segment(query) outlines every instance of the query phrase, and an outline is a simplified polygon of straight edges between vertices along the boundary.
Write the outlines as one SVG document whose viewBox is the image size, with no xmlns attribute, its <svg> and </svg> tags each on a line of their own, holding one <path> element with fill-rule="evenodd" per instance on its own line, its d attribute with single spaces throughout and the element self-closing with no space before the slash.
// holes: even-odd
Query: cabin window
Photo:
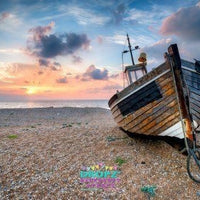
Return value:
<svg viewBox="0 0 200 200">
<path fill-rule="evenodd" d="M 146 74 L 145 71 L 144 66 L 140 65 L 135 65 L 133 66 L 126 66 L 125 71 L 126 76 L 129 84 L 133 83 L 134 82 L 140 78 L 144 75 Z"/>
</svg>

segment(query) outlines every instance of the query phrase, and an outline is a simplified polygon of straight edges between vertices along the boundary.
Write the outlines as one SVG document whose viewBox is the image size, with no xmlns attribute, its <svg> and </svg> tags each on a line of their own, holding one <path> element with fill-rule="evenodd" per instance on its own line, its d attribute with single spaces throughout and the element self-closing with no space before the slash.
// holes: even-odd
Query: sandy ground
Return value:
<svg viewBox="0 0 200 200">
<path fill-rule="evenodd" d="M 122 131 L 118 129 L 113 119 L 109 110 L 97 108 L 44 108 L 40 109 L 6 109 L 0 110 L 0 199 L 91 199 L 148 199 L 147 195 L 141 191 L 141 187 L 156 185 L 155 196 L 150 199 L 185 199 L 190 200 L 200 199 L 200 185 L 195 183 L 188 177 L 186 169 L 186 156 L 182 155 L 175 149 L 165 142 L 159 139 L 154 140 L 138 138 L 130 138 Z M 103 163 L 107 166 L 117 166 L 119 181 L 116 183 L 115 188 L 110 187 L 104 190 L 101 189 L 95 190 L 86 187 L 85 183 L 81 183 L 80 172 L 83 166 L 94 166 L 99 163 Z M 117 162 L 116 158 L 123 160 L 121 167 Z M 17 135 L 17 138 L 8 138 L 12 134 Z"/>
</svg>

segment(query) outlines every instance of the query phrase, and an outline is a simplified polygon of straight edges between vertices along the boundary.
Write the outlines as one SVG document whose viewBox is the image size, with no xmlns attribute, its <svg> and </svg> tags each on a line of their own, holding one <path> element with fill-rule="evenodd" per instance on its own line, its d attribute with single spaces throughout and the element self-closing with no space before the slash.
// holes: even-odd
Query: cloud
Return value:
<svg viewBox="0 0 200 200">
<path fill-rule="evenodd" d="M 168 47 L 169 47 L 170 43 L 172 43 L 172 39 L 170 38 L 166 38 L 168 39 L 162 39 L 156 42 L 151 45 L 145 47 L 140 50 L 143 51 L 147 53 L 147 57 L 148 56 L 156 58 L 161 58 L 159 57 L 163 56 L 164 52 L 166 52 Z"/>
<path fill-rule="evenodd" d="M 44 59 L 40 58 L 39 61 L 38 61 L 40 66 L 43 66 L 48 67 L 50 65 L 50 61 L 49 61 L 46 59 Z"/>
<path fill-rule="evenodd" d="M 129 34 L 129 36 L 131 44 L 138 44 L 138 43 L 142 46 L 149 45 L 147 44 L 151 44 L 156 41 L 155 40 L 153 36 L 151 35 L 141 35 Z M 126 34 L 115 34 L 112 36 L 107 36 L 103 38 L 105 42 L 113 43 L 121 45 L 127 45 L 127 38 Z"/>
<path fill-rule="evenodd" d="M 17 28 L 22 25 L 22 22 L 20 18 L 14 14 L 6 12 L 4 12 L 0 14 L 0 30 L 10 32 L 15 32 Z"/>
<path fill-rule="evenodd" d="M 45 72 L 42 71 L 38 71 L 38 75 L 41 75 Z"/>
<path fill-rule="evenodd" d="M 92 25 L 90 24 L 102 25 L 106 24 L 109 20 L 109 17 L 105 16 L 103 16 L 100 14 L 96 13 L 91 10 L 84 8 L 83 8 L 76 6 L 70 6 L 64 7 L 66 6 L 62 6 L 61 9 L 62 12 L 64 10 L 67 14 L 72 16 L 75 17 L 75 18 L 80 25 Z"/>
<path fill-rule="evenodd" d="M 56 66 L 61 67 L 61 64 L 57 62 L 52 63 Z"/>
<path fill-rule="evenodd" d="M 117 78 L 121 75 L 118 73 L 116 74 L 114 74 L 110 75 L 110 78 Z"/>
<path fill-rule="evenodd" d="M 117 83 L 115 84 L 111 84 L 107 85 L 102 88 L 104 90 L 112 91 L 115 90 L 120 90 L 124 88 L 119 84 Z"/>
<path fill-rule="evenodd" d="M 38 26 L 34 28 L 31 28 L 29 31 L 30 34 L 31 32 L 32 36 L 31 40 L 34 40 L 32 41 L 37 42 L 41 40 L 43 36 L 44 36 L 50 33 L 54 27 L 56 25 L 54 24 L 56 23 L 52 22 L 50 23 L 46 26 Z"/>
<path fill-rule="evenodd" d="M 40 26 L 30 29 L 30 31 L 28 32 L 32 33 L 32 37 L 29 38 L 27 45 L 28 50 L 31 54 L 36 56 L 39 57 L 48 58 L 52 58 L 61 55 L 69 55 L 75 53 L 77 50 L 82 49 L 88 49 L 90 45 L 90 41 L 88 38 L 86 34 L 66 33 L 61 35 L 49 34 L 51 32 L 52 28 L 54 25 L 54 23 L 50 23 L 49 25 L 42 27 Z"/>
<path fill-rule="evenodd" d="M 110 22 L 116 25 L 120 24 L 123 20 L 126 10 L 125 4 L 123 3 L 119 4 L 112 12 L 112 17 Z"/>
<path fill-rule="evenodd" d="M 109 42 L 117 44 L 124 45 L 126 41 L 126 35 L 116 34 L 113 36 L 111 36 L 105 37 L 105 39 L 108 43 Z"/>
<path fill-rule="evenodd" d="M 55 81 L 58 83 L 67 83 L 68 81 L 67 82 L 67 77 L 62 77 L 64 78 L 60 78 Z"/>
<path fill-rule="evenodd" d="M 98 44 L 103 44 L 104 39 L 103 38 L 102 36 L 98 36 L 96 39 Z"/>
<path fill-rule="evenodd" d="M 148 71 L 153 68 L 156 67 L 163 62 L 164 62 L 164 54 L 167 50 L 170 45 L 171 44 L 176 42 L 176 41 L 170 38 L 166 38 L 168 39 L 162 39 L 156 42 L 151 45 L 145 47 L 141 49 L 141 52 L 145 52 L 147 55 L 147 67 Z"/>
<path fill-rule="evenodd" d="M 11 16 L 11 14 L 7 12 L 3 12 L 2 14 L 1 12 L 0 19 L 0 23 L 4 22 L 3 21 Z"/>
<path fill-rule="evenodd" d="M 87 69 L 86 71 L 83 75 L 83 77 L 87 77 L 95 80 L 107 80 L 108 78 L 108 70 L 104 69 L 100 70 L 102 69 L 97 69 L 94 65 L 90 65 Z"/>
<path fill-rule="evenodd" d="M 5 49 L 0 49 L 0 53 L 9 54 L 23 54 L 26 52 L 22 49 L 8 48 L 3 48 Z"/>
<path fill-rule="evenodd" d="M 158 26 L 159 25 L 161 20 L 165 17 L 171 14 L 171 8 L 169 7 L 163 6 L 160 4 L 158 5 L 154 4 L 147 10 L 146 8 L 145 10 L 133 8 L 129 10 L 128 9 L 127 15 L 124 19 L 124 21 L 126 21 L 132 24 L 137 25 L 143 25 L 154 26 L 154 28 Z M 162 12 L 159 11 L 163 10 L 162 11 Z"/>
<path fill-rule="evenodd" d="M 192 61 L 193 61 L 193 58 L 200 59 L 200 51 L 199 47 L 200 45 L 200 41 L 193 42 L 195 41 L 187 42 L 183 41 L 179 39 L 173 37 L 171 38 L 162 39 L 156 42 L 141 49 L 142 52 L 146 52 L 147 54 L 147 67 L 148 71 L 153 68 L 156 67 L 163 62 L 164 62 L 164 59 L 163 54 L 168 51 L 167 50 L 170 45 L 174 43 L 177 43 L 179 50 L 180 56 L 185 59 Z"/>
<path fill-rule="evenodd" d="M 39 58 L 38 61 L 40 67 L 45 67 L 51 69 L 53 71 L 58 71 L 62 69 L 62 67 L 60 63 L 56 62 L 51 62 L 49 59 Z"/>
<path fill-rule="evenodd" d="M 82 62 L 82 58 L 79 56 L 74 55 L 72 56 L 73 60 L 72 59 L 73 63 L 77 64 Z"/>
<path fill-rule="evenodd" d="M 161 34 L 166 35 L 175 35 L 184 39 L 194 41 L 200 41 L 200 5 L 199 3 L 195 6 L 189 7 L 180 9 L 176 12 L 164 19 L 160 31 Z"/>
<path fill-rule="evenodd" d="M 98 68 L 94 65 L 93 64 L 89 66 L 84 73 L 76 75 L 75 78 L 75 79 L 80 80 L 86 82 L 86 81 L 97 80 L 105 80 L 109 81 L 109 79 L 114 79 L 114 80 L 119 77 L 119 73 L 110 74 L 108 70 L 104 68 Z"/>
</svg>

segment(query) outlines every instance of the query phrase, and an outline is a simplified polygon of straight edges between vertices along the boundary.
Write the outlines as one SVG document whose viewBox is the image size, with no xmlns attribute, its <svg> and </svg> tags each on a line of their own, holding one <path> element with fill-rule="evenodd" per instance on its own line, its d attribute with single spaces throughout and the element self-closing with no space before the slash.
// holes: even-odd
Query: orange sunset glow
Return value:
<svg viewBox="0 0 200 200">
<path fill-rule="evenodd" d="M 127 45 L 126 34 L 129 33 L 132 47 L 137 45 L 141 48 L 133 53 L 134 59 L 136 63 L 140 52 L 147 52 L 147 72 L 164 61 L 163 55 L 170 43 L 178 43 L 180 51 L 182 57 L 189 60 L 199 57 L 199 26 L 195 23 L 199 21 L 200 5 L 198 1 L 186 1 L 183 7 L 180 2 L 173 2 L 173 8 L 168 4 L 163 3 L 159 4 L 146 1 L 132 3 L 128 1 L 122 2 L 109 1 L 104 3 L 100 1 L 85 4 L 84 1 L 71 2 L 67 1 L 48 1 L 47 5 L 45 0 L 28 2 L 17 0 L 14 4 L 12 0 L 0 2 L 0 94 L 0 98 L 12 100 L 16 97 L 20 99 L 28 98 L 37 99 L 107 99 L 118 90 L 120 91 L 123 87 L 122 72 L 122 60 L 121 55 L 122 51 L 127 50 Z M 131 59 L 125 54 L 123 62 L 127 65 L 131 65 Z M 182 26 L 183 23 L 187 23 L 187 26 Z M 192 15 L 187 15 L 187 13 L 195 13 Z M 165 12 L 160 12 L 160 10 L 165 10 Z M 148 15 L 148 19 L 144 17 Z"/>
</svg>

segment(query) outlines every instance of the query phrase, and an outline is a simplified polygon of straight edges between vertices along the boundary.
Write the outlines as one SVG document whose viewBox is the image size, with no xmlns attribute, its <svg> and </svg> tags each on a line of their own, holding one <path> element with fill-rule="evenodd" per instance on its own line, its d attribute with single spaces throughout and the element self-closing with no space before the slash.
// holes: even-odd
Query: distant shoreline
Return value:
<svg viewBox="0 0 200 200">
<path fill-rule="evenodd" d="M 108 100 L 48 100 L 44 100 L 40 101 L 16 101 L 6 102 L 0 101 L 0 109 L 9 108 L 7 109 L 18 108 L 54 108 L 73 107 L 79 107 L 83 108 L 88 107 L 92 107 L 96 108 L 97 107 L 109 109 L 108 104 Z"/>
<path fill-rule="evenodd" d="M 52 106 L 48 107 L 41 107 L 27 108 L 0 108 L 0 112 L 2 110 L 26 110 L 26 109 L 30 110 L 34 110 L 37 109 L 35 110 L 42 109 L 99 109 L 110 110 L 110 108 L 95 107 L 57 107 Z"/>
</svg>

